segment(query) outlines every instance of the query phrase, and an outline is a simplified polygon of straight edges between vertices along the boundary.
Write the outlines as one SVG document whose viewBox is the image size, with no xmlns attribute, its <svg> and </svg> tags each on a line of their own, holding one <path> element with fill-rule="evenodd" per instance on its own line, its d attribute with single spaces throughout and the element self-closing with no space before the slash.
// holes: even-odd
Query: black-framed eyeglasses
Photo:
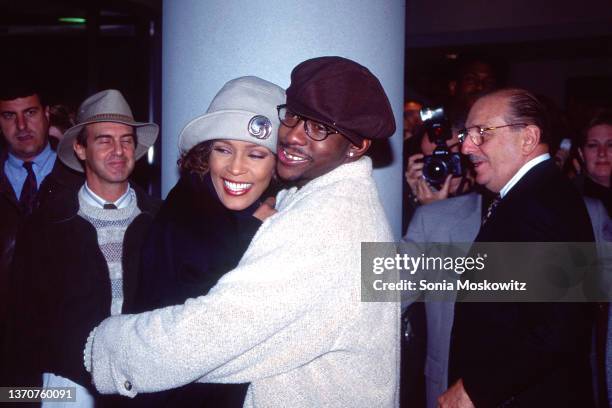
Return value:
<svg viewBox="0 0 612 408">
<path fill-rule="evenodd" d="M 484 143 L 484 136 L 486 132 L 488 132 L 507 127 L 520 126 L 524 127 L 530 125 L 526 123 L 515 123 L 503 125 L 487 127 L 473 126 L 459 130 L 458 137 L 460 143 L 464 143 L 468 135 L 474 145 L 479 146 Z"/>
<path fill-rule="evenodd" d="M 323 141 L 331 134 L 340 133 L 340 132 L 328 126 L 300 115 L 288 109 L 286 105 L 277 105 L 278 116 L 281 123 L 286 126 L 292 128 L 296 127 L 300 121 L 303 121 L 306 134 L 313 140 L 318 141 Z"/>
</svg>

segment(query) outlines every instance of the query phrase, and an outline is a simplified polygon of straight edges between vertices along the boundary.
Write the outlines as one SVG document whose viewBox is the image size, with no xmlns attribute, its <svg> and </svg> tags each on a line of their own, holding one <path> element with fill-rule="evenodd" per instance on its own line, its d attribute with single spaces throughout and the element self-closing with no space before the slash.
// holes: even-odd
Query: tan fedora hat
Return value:
<svg viewBox="0 0 612 408">
<path fill-rule="evenodd" d="M 84 171 L 82 166 L 74 151 L 73 146 L 75 140 L 84 125 L 100 122 L 114 122 L 124 124 L 135 128 L 137 139 L 137 144 L 135 152 L 136 161 L 145 154 L 150 146 L 154 144 L 157 138 L 159 131 L 158 125 L 151 123 L 135 122 L 132 112 L 127 102 L 119 90 L 109 89 L 97 93 L 87 98 L 80 106 L 77 114 L 76 125 L 66 131 L 58 147 L 57 152 L 58 156 L 64 164 L 73 169 L 82 172 Z"/>
</svg>

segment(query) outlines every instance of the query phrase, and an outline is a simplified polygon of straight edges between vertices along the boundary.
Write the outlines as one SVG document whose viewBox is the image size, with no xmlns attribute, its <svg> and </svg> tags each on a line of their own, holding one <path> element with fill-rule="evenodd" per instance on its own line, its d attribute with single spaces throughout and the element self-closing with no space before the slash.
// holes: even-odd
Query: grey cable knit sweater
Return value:
<svg viewBox="0 0 612 408">
<path fill-rule="evenodd" d="M 134 191 L 130 189 L 131 198 L 127 207 L 119 209 L 107 210 L 92 206 L 84 198 L 84 187 L 82 187 L 78 194 L 79 204 L 79 210 L 78 214 L 94 226 L 96 230 L 98 243 L 101 251 L 107 263 L 109 271 L 109 277 L 111 284 L 111 315 L 116 315 L 121 313 L 123 302 L 123 269 L 122 265 L 124 236 L 127 229 L 132 222 L 140 213 Z"/>
</svg>

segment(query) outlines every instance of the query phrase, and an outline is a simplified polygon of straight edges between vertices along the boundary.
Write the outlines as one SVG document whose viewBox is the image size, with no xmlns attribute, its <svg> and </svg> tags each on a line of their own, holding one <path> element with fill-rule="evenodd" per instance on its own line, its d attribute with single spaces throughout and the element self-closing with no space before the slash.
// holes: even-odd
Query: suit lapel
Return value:
<svg viewBox="0 0 612 408">
<path fill-rule="evenodd" d="M 531 168 L 518 182 L 517 182 L 500 202 L 496 208 L 495 212 L 487 222 L 481 227 L 475 240 L 478 242 L 503 242 L 508 240 L 508 234 L 516 225 L 516 217 L 520 217 L 520 209 L 528 198 L 534 194 L 534 190 L 552 176 L 557 169 L 551 158 Z"/>
</svg>

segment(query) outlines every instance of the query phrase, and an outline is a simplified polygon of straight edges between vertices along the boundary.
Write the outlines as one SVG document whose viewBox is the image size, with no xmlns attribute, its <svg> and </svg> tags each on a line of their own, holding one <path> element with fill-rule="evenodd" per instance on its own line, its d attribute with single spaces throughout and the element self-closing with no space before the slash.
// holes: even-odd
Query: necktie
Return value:
<svg viewBox="0 0 612 408">
<path fill-rule="evenodd" d="M 481 226 L 484 226 L 486 222 L 490 219 L 494 212 L 497 207 L 501 201 L 501 196 L 498 194 L 490 204 L 487 209 L 486 213 L 482 219 Z"/>
<path fill-rule="evenodd" d="M 104 209 L 117 209 L 117 206 L 113 203 L 105 203 L 103 206 Z"/>
<path fill-rule="evenodd" d="M 31 214 L 32 210 L 33 210 L 37 192 L 37 183 L 35 174 L 32 167 L 33 163 L 31 162 L 24 162 L 23 165 L 27 172 L 27 176 L 24 182 L 21 193 L 19 201 L 22 208 L 25 214 L 27 215 Z"/>
</svg>

